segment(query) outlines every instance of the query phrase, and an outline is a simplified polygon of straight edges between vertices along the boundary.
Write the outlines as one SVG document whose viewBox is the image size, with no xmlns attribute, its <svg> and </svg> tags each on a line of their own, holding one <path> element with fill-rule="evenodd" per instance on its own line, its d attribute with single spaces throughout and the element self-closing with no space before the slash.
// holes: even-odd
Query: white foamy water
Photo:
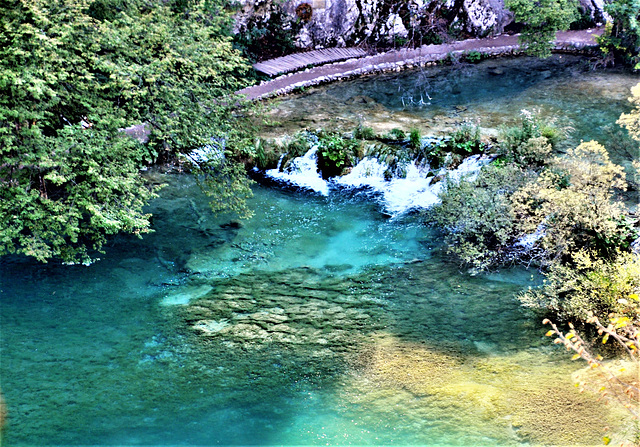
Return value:
<svg viewBox="0 0 640 447">
<path fill-rule="evenodd" d="M 399 215 L 414 209 L 427 208 L 439 202 L 438 194 L 442 191 L 447 181 L 456 181 L 465 176 L 474 177 L 483 165 L 487 163 L 489 159 L 476 155 L 466 159 L 453 171 L 439 170 L 436 174 L 448 174 L 447 178 L 432 185 L 433 175 L 428 176 L 430 170 L 429 166 L 414 162 L 405 166 L 406 176 L 402 178 L 395 177 L 389 180 L 385 179 L 385 173 L 389 166 L 372 157 L 366 157 L 355 166 L 349 174 L 341 177 L 333 178 L 328 182 L 323 179 L 317 169 L 317 149 L 313 148 L 302 157 L 294 159 L 284 171 L 277 169 L 267 170 L 266 175 L 272 178 L 288 182 L 299 187 L 313 190 L 326 196 L 330 190 L 330 184 L 345 188 L 366 188 L 381 194 L 381 199 L 386 211 L 393 215 Z"/>
<path fill-rule="evenodd" d="M 395 215 L 404 213 L 412 209 L 427 208 L 439 202 L 438 194 L 442 191 L 447 181 L 456 181 L 466 175 L 473 177 L 488 160 L 478 155 L 467 158 L 457 169 L 448 172 L 448 179 L 432 184 L 433 176 L 428 176 L 430 168 L 415 162 L 405 166 L 406 174 L 405 178 L 394 178 L 385 181 L 384 173 L 389 166 L 373 158 L 366 157 L 348 175 L 332 180 L 338 185 L 357 188 L 368 187 L 382 194 L 382 201 L 387 211 Z M 437 174 L 446 174 L 447 170 L 441 169 Z"/>
<path fill-rule="evenodd" d="M 293 159 L 289 165 L 284 170 L 280 171 L 280 166 L 282 158 L 278 164 L 278 168 L 267 170 L 265 174 L 271 178 L 287 182 L 299 187 L 312 190 L 326 196 L 329 194 L 329 185 L 322 177 L 317 168 L 317 147 L 312 147 L 304 156 Z"/>
</svg>

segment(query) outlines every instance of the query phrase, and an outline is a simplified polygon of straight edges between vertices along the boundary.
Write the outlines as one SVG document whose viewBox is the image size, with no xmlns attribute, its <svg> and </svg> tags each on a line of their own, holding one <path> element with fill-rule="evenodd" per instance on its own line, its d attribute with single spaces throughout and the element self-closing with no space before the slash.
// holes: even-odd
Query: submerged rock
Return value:
<svg viewBox="0 0 640 447">
<path fill-rule="evenodd" d="M 212 286 L 204 284 L 206 285 L 192 286 L 180 287 L 178 291 L 165 295 L 161 301 L 161 305 L 165 306 L 180 305 L 187 305 L 192 301 L 203 297 L 213 290 Z"/>
</svg>

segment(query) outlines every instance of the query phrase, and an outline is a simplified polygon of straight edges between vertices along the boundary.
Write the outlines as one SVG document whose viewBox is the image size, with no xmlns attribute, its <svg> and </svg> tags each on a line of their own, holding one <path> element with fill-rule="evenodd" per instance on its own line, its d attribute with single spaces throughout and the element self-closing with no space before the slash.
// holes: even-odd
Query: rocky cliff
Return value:
<svg viewBox="0 0 640 447">
<path fill-rule="evenodd" d="M 504 7 L 504 0 L 285 0 L 241 0 L 241 9 L 236 18 L 235 33 L 254 34 L 254 39 L 263 39 L 275 30 L 282 35 L 288 35 L 289 42 L 299 49 L 312 49 L 360 45 L 387 46 L 411 44 L 439 43 L 444 40 L 474 37 L 484 37 L 501 33 L 511 24 L 514 15 Z M 584 17 L 595 22 L 603 21 L 603 0 L 581 0 Z"/>
</svg>

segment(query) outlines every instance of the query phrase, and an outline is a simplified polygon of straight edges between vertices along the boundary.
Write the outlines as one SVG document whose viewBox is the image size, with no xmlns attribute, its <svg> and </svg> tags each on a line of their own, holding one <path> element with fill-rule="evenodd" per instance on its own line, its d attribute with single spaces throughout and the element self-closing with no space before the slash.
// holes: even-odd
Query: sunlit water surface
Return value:
<svg viewBox="0 0 640 447">
<path fill-rule="evenodd" d="M 156 233 L 141 239 L 121 237 L 112 242 L 102 260 L 90 266 L 39 265 L 13 256 L 0 260 L 1 386 L 9 407 L 9 421 L 3 437 L 7 445 L 160 445 L 275 444 L 294 445 L 356 444 L 433 445 L 599 444 L 606 424 L 614 427 L 619 416 L 607 413 L 591 394 L 577 394 L 570 375 L 578 366 L 548 342 L 538 316 L 524 312 L 514 296 L 539 279 L 530 272 L 519 269 L 472 277 L 443 261 L 436 236 L 423 226 L 418 215 L 386 219 L 372 197 L 344 192 L 325 197 L 257 185 L 252 203 L 256 216 L 240 224 L 208 214 L 206 199 L 188 177 L 158 176 L 168 185 L 151 207 Z M 628 89 L 637 79 L 622 73 L 586 72 L 552 63 L 550 75 L 531 71 L 532 82 L 513 65 L 503 74 L 487 78 L 490 86 L 479 89 L 477 82 L 458 82 L 457 104 L 502 123 L 524 108 L 541 104 L 541 98 L 571 98 L 581 109 L 561 119 L 576 129 L 572 139 L 599 137 L 597 127 L 611 126 L 625 105 Z M 385 93 L 386 81 L 371 79 L 345 86 L 363 91 L 391 109 L 399 107 L 397 95 Z M 320 96 L 339 95 L 340 84 L 317 92 Z M 448 85 L 430 77 L 432 94 Z"/>
</svg>

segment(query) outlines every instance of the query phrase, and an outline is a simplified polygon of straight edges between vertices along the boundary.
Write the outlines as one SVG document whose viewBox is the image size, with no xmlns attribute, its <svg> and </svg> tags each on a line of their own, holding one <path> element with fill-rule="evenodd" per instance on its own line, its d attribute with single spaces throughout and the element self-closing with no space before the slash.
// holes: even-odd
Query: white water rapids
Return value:
<svg viewBox="0 0 640 447">
<path fill-rule="evenodd" d="M 265 171 L 267 177 L 328 196 L 333 189 L 343 188 L 366 189 L 378 194 L 385 211 L 392 215 L 399 215 L 414 209 L 427 208 L 439 202 L 438 194 L 442 191 L 447 181 L 457 181 L 464 176 L 475 177 L 479 171 L 491 159 L 478 155 L 468 157 L 456 168 L 449 171 L 445 169 L 431 170 L 429 166 L 415 161 L 404 166 L 405 176 L 386 179 L 385 174 L 389 166 L 373 157 L 365 157 L 346 175 L 324 180 L 317 169 L 317 148 L 313 147 L 304 156 L 294 159 L 285 169 L 277 168 Z M 433 178 L 447 174 L 443 180 L 434 183 Z"/>
</svg>

